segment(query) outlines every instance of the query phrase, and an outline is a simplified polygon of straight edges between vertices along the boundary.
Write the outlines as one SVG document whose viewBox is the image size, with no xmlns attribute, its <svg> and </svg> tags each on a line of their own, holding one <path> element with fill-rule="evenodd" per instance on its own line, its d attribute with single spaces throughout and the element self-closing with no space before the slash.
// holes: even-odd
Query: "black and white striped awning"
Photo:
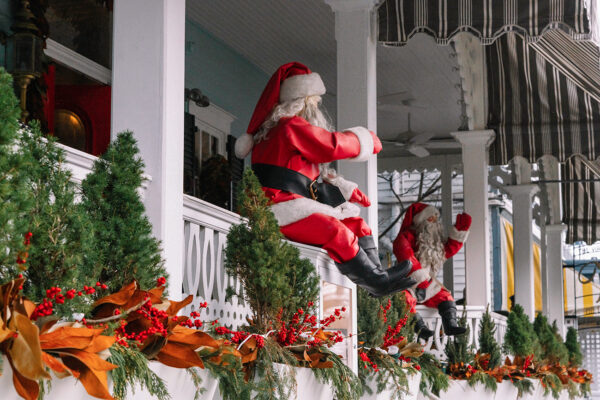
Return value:
<svg viewBox="0 0 600 400">
<path fill-rule="evenodd" d="M 447 44 L 455 34 L 466 31 L 478 36 L 483 44 L 490 44 L 507 32 L 518 32 L 530 42 L 538 40 L 547 30 L 559 29 L 567 33 L 577 40 L 590 39 L 589 23 L 585 6 L 585 0 L 384 0 L 378 9 L 379 33 L 379 40 L 382 44 L 399 46 L 404 45 L 416 33 L 423 32 L 433 36 L 438 44 Z"/>
<path fill-rule="evenodd" d="M 552 155 L 562 162 L 573 154 L 581 154 L 593 161 L 600 153 L 600 101 L 600 56 L 597 47 L 591 43 L 574 41 L 564 34 L 556 31 L 534 44 L 529 44 L 518 35 L 513 33 L 505 35 L 486 48 L 486 57 L 488 88 L 488 128 L 495 130 L 497 135 L 492 147 L 490 161 L 494 164 L 506 164 L 516 156 L 521 156 L 533 163 L 543 155 Z"/>
<path fill-rule="evenodd" d="M 570 158 L 561 167 L 561 175 L 563 180 L 562 187 L 563 211 L 563 221 L 567 226 L 566 242 L 571 243 L 578 241 L 584 241 L 589 244 L 594 243 L 600 239 L 600 224 L 598 223 L 600 218 L 600 183 L 598 179 L 584 163 L 578 158 Z"/>
</svg>

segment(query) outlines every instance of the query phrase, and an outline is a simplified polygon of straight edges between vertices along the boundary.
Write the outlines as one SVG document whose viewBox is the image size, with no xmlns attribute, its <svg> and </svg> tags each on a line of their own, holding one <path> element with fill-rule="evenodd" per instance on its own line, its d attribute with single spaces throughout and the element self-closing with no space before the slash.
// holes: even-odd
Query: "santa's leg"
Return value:
<svg viewBox="0 0 600 400">
<path fill-rule="evenodd" d="M 358 238 L 358 244 L 361 249 L 363 249 L 371 261 L 379 267 L 381 267 L 377 245 L 372 235 L 372 231 L 371 230 L 363 219 L 359 217 L 351 217 L 340 221 L 349 228 Z"/>
<path fill-rule="evenodd" d="M 433 308 L 438 308 L 439 315 L 441 316 L 445 334 L 451 336 L 463 334 L 466 332 L 466 328 L 458 326 L 456 305 L 450 292 L 443 287 L 440 291 L 423 303 L 425 306 Z"/>
<path fill-rule="evenodd" d="M 406 290 L 405 289 L 404 293 L 407 305 L 409 312 L 413 314 L 414 326 L 414 330 L 417 335 L 418 339 L 422 339 L 426 341 L 433 336 L 434 332 L 428 328 L 421 316 L 416 310 L 416 306 L 417 302 L 416 298 L 412 295 L 410 291 Z"/>
<path fill-rule="evenodd" d="M 415 284 L 414 279 L 406 277 L 411 267 L 411 263 L 407 262 L 384 271 L 378 268 L 376 264 L 372 262 L 363 249 L 359 248 L 357 235 L 341 221 L 333 217 L 322 214 L 315 213 L 306 218 L 280 228 L 282 233 L 291 240 L 303 243 L 320 246 L 327 251 L 330 256 L 336 263 L 341 273 L 376 297 L 382 296 L 406 289 Z"/>
</svg>

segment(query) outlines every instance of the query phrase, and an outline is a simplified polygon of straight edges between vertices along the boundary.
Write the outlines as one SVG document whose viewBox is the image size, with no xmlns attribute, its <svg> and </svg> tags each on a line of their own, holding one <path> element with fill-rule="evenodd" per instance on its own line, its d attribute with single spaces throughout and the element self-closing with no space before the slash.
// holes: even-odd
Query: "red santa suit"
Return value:
<svg viewBox="0 0 600 400">
<path fill-rule="evenodd" d="M 439 251 L 443 252 L 443 256 L 434 261 L 419 260 L 418 229 L 423 224 L 432 223 L 427 220 L 434 216 L 439 220 L 439 213 L 435 207 L 421 203 L 414 203 L 407 210 L 399 233 L 393 244 L 393 250 L 397 260 L 410 260 L 412 264 L 411 277 L 417 281 L 417 286 L 405 291 L 406 298 L 412 312 L 415 312 L 415 306 L 417 302 L 436 309 L 441 303 L 454 300 L 451 294 L 436 277 L 445 260 L 455 255 L 462 247 L 467 238 L 471 220 L 469 214 L 460 214 L 457 218 L 456 225 L 450 229 L 447 240 Z M 415 292 L 419 292 L 421 295 L 418 301 L 415 297 Z"/>
<path fill-rule="evenodd" d="M 351 128 L 343 132 L 331 132 L 311 124 L 299 116 L 283 117 L 269 132 L 266 138 L 255 143 L 252 136 L 256 133 L 276 105 L 290 100 L 325 94 L 325 88 L 319 76 L 300 63 L 289 63 L 279 68 L 267 85 L 258 103 L 246 134 L 236 142 L 236 155 L 242 159 L 252 150 L 252 165 L 282 167 L 313 182 L 321 175 L 324 180 L 338 187 L 345 200 L 342 204 L 332 206 L 287 190 L 263 186 L 263 190 L 273 204 L 271 208 L 284 235 L 291 240 L 324 248 L 335 262 L 341 263 L 352 259 L 359 251 L 358 238 L 371 234 L 371 230 L 359 216 L 360 209 L 354 202 L 366 206 L 370 205 L 368 198 L 358 189 L 356 184 L 336 175 L 334 171 L 328 170 L 323 174 L 320 170 L 320 165 L 337 160 L 366 161 L 370 155 L 381 151 L 381 143 L 375 134 L 362 127 Z"/>
</svg>

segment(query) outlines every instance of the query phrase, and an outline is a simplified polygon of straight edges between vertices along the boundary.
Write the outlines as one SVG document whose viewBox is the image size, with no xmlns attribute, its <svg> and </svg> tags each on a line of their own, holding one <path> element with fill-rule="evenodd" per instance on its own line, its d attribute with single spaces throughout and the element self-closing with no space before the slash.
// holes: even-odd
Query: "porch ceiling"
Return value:
<svg viewBox="0 0 600 400">
<path fill-rule="evenodd" d="M 293 60 L 305 63 L 312 69 L 320 73 L 328 90 L 324 102 L 331 115 L 335 117 L 336 75 L 336 47 L 333 11 L 321 0 L 288 0 L 275 2 L 271 0 L 189 0 L 187 4 L 187 16 L 208 32 L 229 46 L 270 75 L 279 65 Z M 392 140 L 407 129 L 407 114 L 411 113 L 411 127 L 414 132 L 431 133 L 438 137 L 449 137 L 449 132 L 456 130 L 461 124 L 460 90 L 458 69 L 451 46 L 437 46 L 429 36 L 418 35 L 405 46 L 390 48 L 379 46 L 377 50 L 378 112 L 378 134 L 383 139 Z M 401 149 L 392 145 L 385 145 L 383 156 L 400 155 Z"/>
</svg>

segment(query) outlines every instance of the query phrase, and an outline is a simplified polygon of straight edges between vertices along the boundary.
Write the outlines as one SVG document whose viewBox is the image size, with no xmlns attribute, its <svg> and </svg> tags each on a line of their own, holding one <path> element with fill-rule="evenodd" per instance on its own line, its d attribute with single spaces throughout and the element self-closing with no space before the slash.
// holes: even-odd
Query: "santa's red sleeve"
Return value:
<svg viewBox="0 0 600 400">
<path fill-rule="evenodd" d="M 398 261 L 408 260 L 415 257 L 414 249 L 415 241 L 415 236 L 409 231 L 401 231 L 396 238 L 393 243 L 393 251 L 395 256 Z"/>
<path fill-rule="evenodd" d="M 286 128 L 285 132 L 290 144 L 294 147 L 309 161 L 315 163 L 325 163 L 337 160 L 349 159 L 357 161 L 366 161 L 370 155 L 378 152 L 382 149 L 380 142 L 374 134 L 365 128 L 358 127 L 342 132 L 331 132 L 321 128 L 311 125 L 307 121 L 300 117 L 292 117 L 286 123 Z"/>
<path fill-rule="evenodd" d="M 447 242 L 445 244 L 445 256 L 447 259 L 453 257 L 462 247 L 468 236 L 469 230 L 460 230 L 456 229 L 453 225 L 450 229 Z"/>
</svg>

